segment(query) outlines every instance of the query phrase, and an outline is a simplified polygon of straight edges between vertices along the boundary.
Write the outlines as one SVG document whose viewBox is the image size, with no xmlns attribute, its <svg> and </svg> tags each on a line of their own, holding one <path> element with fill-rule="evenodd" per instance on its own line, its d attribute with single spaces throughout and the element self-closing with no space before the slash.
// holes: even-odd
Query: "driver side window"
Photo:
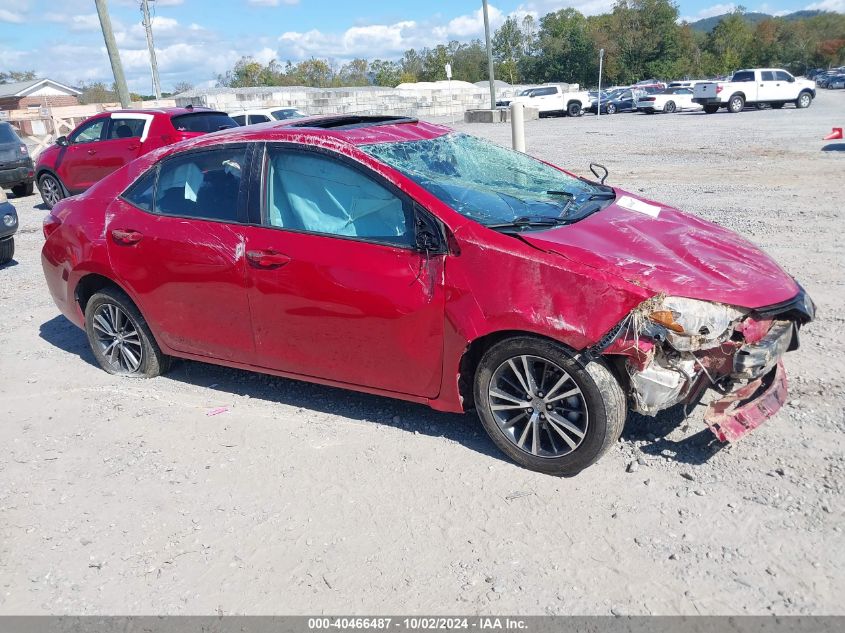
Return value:
<svg viewBox="0 0 845 633">
<path fill-rule="evenodd" d="M 274 227 L 327 235 L 340 236 L 409 247 L 413 244 L 414 235 L 411 206 L 386 188 L 357 169 L 337 159 L 313 152 L 290 150 L 271 150 L 268 164 L 266 204 L 267 223 Z"/>
<path fill-rule="evenodd" d="M 86 143 L 95 142 L 101 140 L 104 128 L 108 119 L 101 118 L 96 120 L 85 123 L 72 134 L 69 138 L 69 143 Z"/>
</svg>

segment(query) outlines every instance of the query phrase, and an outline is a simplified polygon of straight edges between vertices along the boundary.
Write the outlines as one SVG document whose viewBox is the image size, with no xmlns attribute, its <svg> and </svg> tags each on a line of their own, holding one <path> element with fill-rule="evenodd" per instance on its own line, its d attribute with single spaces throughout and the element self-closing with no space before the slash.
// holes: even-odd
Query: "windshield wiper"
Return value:
<svg viewBox="0 0 845 633">
<path fill-rule="evenodd" d="M 556 226 L 565 222 L 560 218 L 532 218 L 527 216 L 523 216 L 508 222 L 489 224 L 485 224 L 486 228 L 496 229 L 515 228 L 520 229 L 524 228 Z"/>
</svg>

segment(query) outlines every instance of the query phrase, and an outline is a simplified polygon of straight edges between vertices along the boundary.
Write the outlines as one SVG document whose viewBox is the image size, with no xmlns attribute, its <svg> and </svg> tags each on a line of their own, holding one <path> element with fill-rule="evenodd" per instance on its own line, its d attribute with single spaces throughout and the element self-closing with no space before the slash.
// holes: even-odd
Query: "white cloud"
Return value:
<svg viewBox="0 0 845 633">
<path fill-rule="evenodd" d="M 811 4 L 806 7 L 807 10 L 818 10 L 845 13 L 845 0 L 823 0 L 820 2 L 816 2 Z"/>
<path fill-rule="evenodd" d="M 684 16 L 679 19 L 679 21 L 694 22 L 700 20 L 725 14 L 733 12 L 738 6 L 730 2 L 725 4 L 718 4 L 707 7 L 701 10 L 696 14 L 692 16 Z"/>
<path fill-rule="evenodd" d="M 58 13 L 49 13 L 44 15 L 44 19 L 47 21 L 60 24 L 74 32 L 95 31 L 100 29 L 99 19 L 97 13 L 87 14 L 77 14 L 73 15 Z"/>
<path fill-rule="evenodd" d="M 299 3 L 299 0 L 248 0 L 248 4 L 254 6 L 275 7 L 281 4 L 290 5 L 295 5 Z"/>
<path fill-rule="evenodd" d="M 411 20 L 401 21 L 390 24 L 377 24 L 351 27 L 339 34 L 312 29 L 306 32 L 286 32 L 279 37 L 279 56 L 283 59 L 300 59 L 312 56 L 346 59 L 357 57 L 396 57 L 409 49 L 435 46 L 453 40 L 464 40 L 484 37 L 483 10 L 479 9 L 470 14 L 458 16 L 442 23 L 420 22 Z M 505 19 L 502 11 L 491 5 L 489 9 L 491 28 L 497 28 Z"/>
<path fill-rule="evenodd" d="M 19 24 L 24 22 L 24 16 L 20 13 L 16 13 L 12 11 L 5 9 L 0 9 L 0 22 L 6 22 Z"/>
</svg>

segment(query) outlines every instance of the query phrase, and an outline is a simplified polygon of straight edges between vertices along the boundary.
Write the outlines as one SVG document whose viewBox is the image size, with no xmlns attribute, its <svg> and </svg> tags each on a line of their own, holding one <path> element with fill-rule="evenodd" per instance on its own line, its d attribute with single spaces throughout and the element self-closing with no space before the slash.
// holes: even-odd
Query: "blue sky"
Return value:
<svg viewBox="0 0 845 633">
<path fill-rule="evenodd" d="M 197 85 L 213 85 L 216 75 L 228 69 L 241 55 L 251 55 L 264 62 L 274 59 L 295 61 L 313 56 L 331 58 L 340 63 L 355 57 L 394 59 L 407 49 L 428 46 L 454 39 L 467 40 L 482 36 L 481 0 L 174 0 L 150 0 L 154 10 L 154 33 L 163 89 L 168 90 L 176 81 L 189 81 Z M 41 75 L 72 84 L 95 80 L 112 81 L 93 0 L 0 0 L 0 69 L 34 69 Z M 147 53 L 138 0 L 109 0 L 110 11 L 130 89 L 143 93 L 151 93 Z M 607 11 L 614 0 L 490 0 L 491 17 L 495 27 L 509 15 L 542 14 L 571 6 L 589 15 Z M 747 10 L 779 14 L 806 8 L 845 11 L 845 0 L 766 0 L 758 3 L 746 0 Z M 735 5 L 711 0 L 679 0 L 681 16 L 691 20 L 726 13 Z"/>
</svg>

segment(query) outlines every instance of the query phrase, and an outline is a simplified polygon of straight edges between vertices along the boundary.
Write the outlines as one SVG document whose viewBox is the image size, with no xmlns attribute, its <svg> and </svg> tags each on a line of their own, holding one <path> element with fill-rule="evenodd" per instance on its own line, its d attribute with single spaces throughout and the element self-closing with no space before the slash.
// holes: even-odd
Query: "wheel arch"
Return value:
<svg viewBox="0 0 845 633">
<path fill-rule="evenodd" d="M 54 177 L 62 188 L 66 198 L 69 197 L 71 194 L 64 182 L 54 169 L 42 166 L 36 168 L 35 179 L 36 186 L 39 186 L 42 177 L 48 174 Z"/>
<path fill-rule="evenodd" d="M 76 283 L 73 293 L 74 300 L 77 304 L 84 315 L 87 304 L 90 299 L 94 294 L 107 287 L 112 287 L 117 289 L 124 293 L 132 300 L 136 307 L 140 308 L 126 289 L 113 279 L 97 272 L 86 272 Z"/>
<path fill-rule="evenodd" d="M 574 357 L 578 350 L 555 338 L 527 330 L 520 330 L 508 329 L 489 332 L 474 339 L 468 343 L 461 357 L 458 369 L 459 373 L 458 384 L 464 411 L 472 410 L 475 405 L 474 401 L 473 386 L 476 371 L 480 361 L 486 351 L 495 345 L 510 338 L 523 337 L 529 337 L 551 342 L 561 347 Z"/>
<path fill-rule="evenodd" d="M 743 100 L 747 102 L 747 99 L 746 94 L 742 91 L 737 91 L 733 93 L 732 93 L 727 102 L 728 104 L 735 97 L 739 96 L 743 98 Z"/>
</svg>

